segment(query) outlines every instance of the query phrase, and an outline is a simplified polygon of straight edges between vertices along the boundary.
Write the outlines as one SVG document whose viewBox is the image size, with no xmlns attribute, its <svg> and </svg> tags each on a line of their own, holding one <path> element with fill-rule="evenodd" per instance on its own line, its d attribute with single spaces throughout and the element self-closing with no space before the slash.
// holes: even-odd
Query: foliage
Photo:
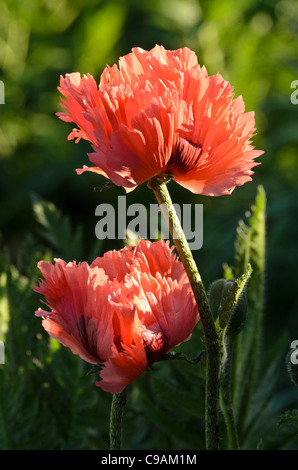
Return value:
<svg viewBox="0 0 298 470">
<path fill-rule="evenodd" d="M 94 210 L 99 203 L 109 202 L 116 207 L 121 188 L 99 192 L 93 189 L 105 182 L 101 177 L 91 174 L 78 177 L 74 170 L 87 163 L 88 144 L 82 141 L 76 145 L 67 141 L 68 128 L 57 119 L 59 75 L 72 71 L 89 72 L 98 78 L 102 69 L 136 46 L 151 48 L 157 43 L 170 49 L 187 46 L 196 51 L 201 64 L 205 64 L 210 74 L 219 72 L 234 85 L 236 95 L 242 94 L 248 111 L 255 110 L 257 133 L 254 144 L 265 151 L 251 183 L 236 189 L 230 197 L 214 198 L 194 196 L 173 182 L 168 185 L 175 203 L 204 203 L 204 241 L 202 249 L 194 253 L 206 285 L 223 275 L 227 278 L 243 276 L 249 261 L 253 270 L 247 285 L 248 304 L 247 323 L 237 341 L 234 365 L 233 402 L 243 448 L 285 449 L 297 447 L 297 390 L 288 377 L 285 360 L 291 341 L 296 339 L 298 298 L 296 268 L 298 225 L 294 223 L 297 215 L 297 106 L 291 103 L 291 83 L 298 78 L 297 49 L 298 6 L 295 0 L 242 1 L 230 0 L 156 0 L 148 2 L 112 0 L 50 0 L 22 2 L 15 0 L 0 0 L 0 78 L 5 84 L 5 105 L 0 105 L 0 242 L 0 339 L 5 343 L 5 364 L 0 366 L 0 449 L 107 449 L 109 416 L 111 397 L 94 386 L 94 374 L 88 374 L 90 367 L 45 334 L 34 314 L 40 300 L 32 289 L 37 280 L 37 260 L 58 258 L 90 261 L 108 249 L 122 247 L 119 241 L 96 242 Z M 157 449 L 203 448 L 204 359 L 195 365 L 180 361 L 160 362 L 130 386 L 126 410 L 124 443 L 126 448 Z M 177 349 L 194 358 L 204 347 L 199 325 L 191 340 Z M 145 200 L 152 203 L 145 184 L 129 195 L 129 203 Z M 257 191 L 257 197 L 247 221 L 238 223 L 234 253 L 233 244 L 235 227 Z M 226 435 L 221 421 L 221 440 L 225 443 Z M 263 189 L 258 187 L 261 181 L 266 189 L 267 201 Z"/>
<path fill-rule="evenodd" d="M 100 390 L 94 384 L 96 377 L 91 367 L 44 333 L 39 320 L 32 314 L 37 308 L 37 295 L 32 291 L 38 280 L 36 264 L 39 259 L 52 259 L 57 248 L 56 243 L 63 236 L 66 241 L 72 237 L 77 242 L 72 245 L 73 253 L 69 253 L 69 244 L 59 244 L 60 256 L 65 258 L 69 256 L 80 257 L 82 246 L 78 230 L 72 228 L 68 218 L 63 217 L 55 206 L 35 197 L 33 206 L 36 217 L 35 234 L 27 238 L 25 256 L 12 265 L 8 252 L 1 255 L 1 338 L 5 344 L 5 364 L 0 367 L 0 448 L 8 449 L 108 449 L 108 429 L 111 395 Z M 280 349 L 285 346 L 283 341 L 275 348 L 261 355 L 257 348 L 256 323 L 261 323 L 263 290 L 259 283 L 264 271 L 263 254 L 265 199 L 265 192 L 260 188 L 248 224 L 240 221 L 235 246 L 235 263 L 232 268 L 224 264 L 224 272 L 227 277 L 242 270 L 244 261 L 253 265 L 253 272 L 248 282 L 247 294 L 249 307 L 248 323 L 239 337 L 238 348 L 235 356 L 234 395 L 235 408 L 242 439 L 243 448 L 256 448 L 261 439 L 264 447 L 290 445 L 296 435 L 283 427 L 282 422 L 295 422 L 296 410 L 281 417 L 291 404 L 290 399 L 277 401 L 278 390 L 275 378 L 280 364 Z M 195 365 L 185 361 L 175 360 L 158 362 L 129 387 L 124 428 L 124 448 L 143 449 L 204 449 L 204 395 L 205 365 L 204 356 Z M 194 330 L 191 340 L 175 349 L 193 358 L 204 349 L 200 325 Z M 225 442 L 225 427 L 221 417 L 221 440 Z"/>
</svg>

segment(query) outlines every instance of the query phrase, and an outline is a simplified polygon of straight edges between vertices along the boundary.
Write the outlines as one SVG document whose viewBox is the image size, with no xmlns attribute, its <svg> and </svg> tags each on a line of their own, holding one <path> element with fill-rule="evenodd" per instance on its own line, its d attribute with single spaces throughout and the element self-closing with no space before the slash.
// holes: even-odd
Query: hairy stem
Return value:
<svg viewBox="0 0 298 470">
<path fill-rule="evenodd" d="M 206 393 L 205 397 L 206 403 L 206 449 L 211 450 L 218 449 L 218 425 L 219 403 L 219 383 L 220 357 L 219 342 L 215 326 L 210 309 L 207 295 L 200 275 L 179 220 L 166 185 L 165 178 L 159 177 L 151 179 L 148 183 L 148 187 L 153 190 L 158 202 L 165 217 L 168 222 L 170 231 L 180 258 L 187 274 L 197 303 L 204 333 L 206 350 Z"/>
<path fill-rule="evenodd" d="M 112 402 L 110 416 L 110 450 L 121 450 L 122 440 L 122 426 L 123 422 L 124 408 L 126 401 L 126 389 L 119 394 L 114 394 L 112 398 Z"/>
<path fill-rule="evenodd" d="M 238 435 L 235 422 L 233 409 L 232 405 L 231 390 L 232 366 L 233 364 L 232 360 L 233 354 L 233 340 L 231 337 L 227 337 L 226 342 L 226 359 L 222 367 L 221 377 L 220 398 L 221 407 L 223 412 L 227 430 L 229 450 L 240 450 Z"/>
</svg>

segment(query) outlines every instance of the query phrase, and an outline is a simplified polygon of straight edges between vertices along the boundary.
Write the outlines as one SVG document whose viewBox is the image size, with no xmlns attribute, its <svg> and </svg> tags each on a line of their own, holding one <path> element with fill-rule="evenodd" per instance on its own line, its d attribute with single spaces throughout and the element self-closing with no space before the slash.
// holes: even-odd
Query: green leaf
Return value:
<svg viewBox="0 0 298 470">
<path fill-rule="evenodd" d="M 164 406 L 173 412 L 173 411 L 180 412 L 188 416 L 193 416 L 200 419 L 203 419 L 205 415 L 204 400 L 199 400 L 197 394 L 189 393 L 185 392 L 181 387 L 172 384 L 168 382 L 163 381 L 154 376 L 152 382 L 152 387 L 160 401 L 164 402 Z"/>
<path fill-rule="evenodd" d="M 218 314 L 218 323 L 220 328 L 223 329 L 227 326 L 233 312 L 239 300 L 251 275 L 252 271 L 251 265 L 248 262 L 247 268 L 245 273 L 238 278 L 234 280 L 225 296 L 224 297 L 219 307 Z"/>
<path fill-rule="evenodd" d="M 248 306 L 248 310 L 245 328 L 242 333 L 238 337 L 235 344 L 233 388 L 233 400 L 236 419 L 240 435 L 244 433 L 247 422 L 248 411 L 254 388 L 257 384 L 260 361 L 261 347 L 264 289 L 265 259 L 265 239 L 266 195 L 263 187 L 259 185 L 254 205 L 246 215 L 247 221 L 240 220 L 237 230 L 237 235 L 235 243 L 235 253 L 234 266 L 226 270 L 230 275 L 231 269 L 234 277 L 240 277 L 243 272 L 247 272 L 248 265 L 251 265 L 252 273 L 246 291 Z"/>
<path fill-rule="evenodd" d="M 297 430 L 297 434 L 298 432 L 298 411 L 297 409 L 293 409 L 295 410 L 288 411 L 283 414 L 280 418 L 279 422 L 278 423 L 279 426 L 286 424 L 289 425 L 294 425 Z"/>
<path fill-rule="evenodd" d="M 171 439 L 174 439 L 182 448 L 197 449 L 204 449 L 203 426 L 201 430 L 203 435 L 199 435 L 199 423 L 197 423 L 197 429 L 191 429 L 187 420 L 180 415 L 180 420 L 171 408 L 171 412 L 164 406 L 160 400 L 156 404 L 156 396 L 153 400 L 154 394 L 148 394 L 148 393 L 144 385 L 139 380 L 139 387 L 141 394 L 141 398 L 144 410 L 148 419 Z"/>
<path fill-rule="evenodd" d="M 64 258 L 62 259 L 70 260 L 79 258 L 80 259 L 82 255 L 82 231 L 79 226 L 75 231 L 71 226 L 70 219 L 59 211 L 53 203 L 42 200 L 36 195 L 32 195 L 33 204 L 33 208 L 36 219 L 40 226 L 37 232 L 53 249 L 57 256 Z"/>
<path fill-rule="evenodd" d="M 84 243 L 82 227 L 80 226 L 73 228 L 69 217 L 65 215 L 51 202 L 44 201 L 37 195 L 33 193 L 32 197 L 34 213 L 39 226 L 36 230 L 41 239 L 45 241 L 46 245 L 51 247 L 54 257 L 59 257 L 67 261 L 71 261 L 75 260 L 79 261 L 88 259 L 91 263 L 99 254 L 102 244 L 102 240 L 96 240 L 93 246 L 88 247 L 89 253 L 84 248 Z"/>
</svg>

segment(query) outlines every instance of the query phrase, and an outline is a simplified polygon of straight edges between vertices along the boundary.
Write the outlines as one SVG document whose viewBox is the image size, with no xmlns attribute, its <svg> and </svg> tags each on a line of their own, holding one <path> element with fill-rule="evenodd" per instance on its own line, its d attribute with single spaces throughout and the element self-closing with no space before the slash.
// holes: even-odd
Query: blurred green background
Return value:
<svg viewBox="0 0 298 470">
<path fill-rule="evenodd" d="M 60 75 L 70 72 L 91 73 L 97 80 L 106 64 L 112 64 L 136 46 L 148 49 L 159 43 L 170 50 L 186 46 L 196 51 L 200 65 L 206 65 L 209 74 L 221 73 L 234 87 L 236 96 L 242 94 L 248 111 L 255 110 L 257 133 L 253 144 L 265 152 L 251 182 L 235 189 L 230 197 L 212 198 L 193 195 L 173 182 L 169 186 L 174 202 L 202 203 L 204 207 L 204 241 L 202 249 L 194 253 L 206 286 L 214 279 L 222 276 L 222 264 L 233 260 L 235 232 L 238 222 L 253 203 L 258 185 L 264 185 L 268 201 L 267 218 L 266 286 L 264 316 L 264 348 L 273 346 L 283 335 L 286 339 L 281 352 L 285 356 L 292 340 L 298 339 L 297 241 L 298 237 L 297 211 L 298 207 L 298 105 L 291 103 L 291 83 L 298 78 L 298 2 L 294 0 L 155 0 L 139 2 L 135 0 L 118 1 L 72 0 L 0 0 L 0 78 L 5 84 L 5 104 L 0 105 L 0 230 L 3 274 L 1 283 L 2 334 L 9 288 L 15 304 L 11 306 L 9 328 L 15 330 L 14 349 L 19 345 L 11 380 L 17 380 L 14 404 L 0 415 L 0 422 L 8 423 L 2 434 L 2 448 L 71 448 L 71 436 L 59 440 L 58 435 L 66 435 L 73 417 L 71 409 L 58 434 L 53 416 L 61 416 L 70 402 L 57 391 L 64 403 L 58 404 L 47 384 L 52 382 L 46 376 L 43 362 L 69 361 L 76 372 L 75 379 L 86 388 L 79 363 L 63 350 L 57 360 L 50 354 L 57 346 L 49 343 L 33 313 L 39 306 L 39 297 L 31 292 L 36 278 L 35 265 L 40 256 L 57 256 L 90 261 L 93 256 L 112 248 L 121 248 L 121 241 L 107 241 L 98 245 L 95 236 L 95 207 L 102 202 L 117 204 L 117 196 L 126 194 L 121 187 L 98 193 L 94 188 L 103 184 L 105 179 L 88 172 L 78 177 L 74 170 L 88 163 L 89 143 L 81 141 L 78 145 L 66 140 L 72 126 L 57 119 L 59 96 L 57 89 Z M 70 221 L 58 244 L 42 238 L 33 205 L 34 196 L 50 202 Z M 110 397 L 95 389 L 87 377 L 97 407 L 102 407 L 102 435 L 96 435 L 97 423 L 86 422 L 77 428 L 91 431 L 86 444 L 78 437 L 76 448 L 96 448 L 96 442 L 104 448 L 107 444 L 107 418 Z M 161 431 L 147 430 L 142 422 L 133 446 L 169 448 L 178 444 Z M 34 414 L 31 407 L 34 388 L 36 392 L 37 421 L 42 429 L 48 412 L 46 399 L 53 413 L 47 438 L 39 440 L 32 430 L 22 433 L 30 416 Z M 128 204 L 143 201 L 155 203 L 154 197 L 144 184 L 128 196 Z M 32 395 L 28 391 L 21 405 L 18 398 L 23 389 L 20 369 L 31 371 Z M 291 394 L 292 386 L 283 363 L 279 371 L 282 390 Z M 47 351 L 35 350 L 37 338 L 45 337 Z M 7 249 L 14 269 L 7 274 Z M 2 391 L 2 405 L 10 389 Z M 57 380 L 67 380 L 57 365 L 60 375 Z M 8 371 L 8 365 L 3 365 L 1 372 Z M 18 285 L 18 295 L 13 289 Z"/>
</svg>

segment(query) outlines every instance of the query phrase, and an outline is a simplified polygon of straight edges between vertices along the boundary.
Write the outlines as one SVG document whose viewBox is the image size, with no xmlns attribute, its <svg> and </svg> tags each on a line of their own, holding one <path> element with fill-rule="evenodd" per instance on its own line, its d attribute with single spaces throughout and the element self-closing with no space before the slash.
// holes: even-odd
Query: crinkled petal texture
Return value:
<svg viewBox="0 0 298 470">
<path fill-rule="evenodd" d="M 160 174 L 170 175 L 181 185 L 195 193 L 214 196 L 229 194 L 237 186 L 251 180 L 252 168 L 257 164 L 254 160 L 264 152 L 254 149 L 250 142 L 255 130 L 254 112 L 245 112 L 242 96 L 234 100 L 233 89 L 220 75 L 208 76 L 206 68 L 199 65 L 195 53 L 187 48 L 170 51 L 156 45 L 150 52 L 137 47 L 119 60 L 119 66 L 105 67 L 98 86 L 90 74 L 81 77 L 79 73 L 71 73 L 61 78 L 59 90 L 63 96 L 60 103 L 66 112 L 57 113 L 62 120 L 75 123 L 78 127 L 72 130 L 68 138 L 85 139 L 91 141 L 94 152 L 88 155 L 90 160 L 96 166 L 77 169 L 79 174 L 87 170 L 101 174 L 130 191 L 140 184 Z"/>
<path fill-rule="evenodd" d="M 193 329 L 200 318 L 192 291 L 182 264 L 176 257 L 168 243 L 162 240 L 152 243 L 146 240 L 141 240 L 136 247 L 127 247 L 119 251 L 111 251 L 96 259 L 90 266 L 86 263 L 66 262 L 57 258 L 54 265 L 49 262 L 41 261 L 38 266 L 44 278 L 34 289 L 45 297 L 45 303 L 50 310 L 38 309 L 35 315 L 43 317 L 43 326 L 50 335 L 87 362 L 102 364 L 103 368 L 100 373 L 101 380 L 96 384 L 104 390 L 113 393 L 119 393 L 130 383 L 143 373 L 149 365 L 158 360 L 168 351 L 180 343 L 189 339 Z"/>
</svg>

